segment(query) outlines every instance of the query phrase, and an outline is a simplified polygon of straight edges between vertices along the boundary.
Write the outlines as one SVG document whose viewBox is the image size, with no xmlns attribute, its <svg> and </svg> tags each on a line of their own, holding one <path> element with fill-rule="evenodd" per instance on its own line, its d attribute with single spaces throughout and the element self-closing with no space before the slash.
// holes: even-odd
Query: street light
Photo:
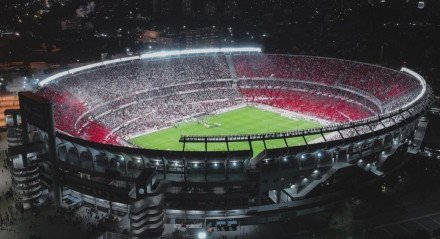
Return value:
<svg viewBox="0 0 440 239">
<path fill-rule="evenodd" d="M 206 239 L 207 237 L 207 236 L 206 232 L 199 232 L 198 235 L 198 239 Z"/>
</svg>

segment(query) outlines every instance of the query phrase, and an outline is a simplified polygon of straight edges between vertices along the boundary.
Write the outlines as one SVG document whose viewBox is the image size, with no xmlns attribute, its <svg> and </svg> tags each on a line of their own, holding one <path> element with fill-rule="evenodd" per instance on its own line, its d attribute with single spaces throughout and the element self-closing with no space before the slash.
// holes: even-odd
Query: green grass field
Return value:
<svg viewBox="0 0 440 239">
<path fill-rule="evenodd" d="M 161 130 L 130 139 L 129 142 L 143 148 L 167 150 L 183 150 L 183 144 L 179 142 L 180 135 L 219 135 L 242 134 L 267 133 L 312 128 L 320 126 L 317 122 L 301 119 L 293 119 L 282 116 L 278 113 L 248 106 L 213 116 L 206 116 L 200 119 L 203 123 L 193 121 L 180 123 L 174 127 Z M 242 150 L 249 149 L 249 144 L 246 142 L 229 143 L 230 150 Z M 285 142 L 281 139 L 275 140 L 267 140 L 266 143 L 267 148 L 285 147 Z M 212 151 L 217 150 L 226 150 L 226 143 L 208 143 L 208 150 Z M 204 150 L 204 143 L 187 143 L 184 150 Z M 255 155 L 260 152 L 265 148 L 263 142 L 257 141 L 252 143 Z M 297 137 L 286 140 L 289 146 L 304 144 L 302 137 Z M 310 141 L 320 136 L 319 135 L 312 135 L 305 138 Z"/>
</svg>

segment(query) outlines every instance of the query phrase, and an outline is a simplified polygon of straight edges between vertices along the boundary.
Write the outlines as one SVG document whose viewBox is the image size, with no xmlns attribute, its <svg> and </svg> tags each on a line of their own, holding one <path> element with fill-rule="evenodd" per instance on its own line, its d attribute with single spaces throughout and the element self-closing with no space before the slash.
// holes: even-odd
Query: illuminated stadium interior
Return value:
<svg viewBox="0 0 440 239">
<path fill-rule="evenodd" d="M 182 137 L 186 135 L 229 135 L 295 131 L 315 126 L 357 122 L 393 112 L 399 109 L 407 107 L 423 95 L 426 88 L 424 81 L 405 73 L 377 66 L 344 60 L 304 56 L 262 54 L 259 48 L 212 48 L 208 49 L 159 52 L 87 65 L 54 75 L 41 82 L 39 94 L 48 98 L 53 102 L 57 129 L 70 135 L 92 141 L 110 144 L 132 146 L 131 141 L 148 148 L 148 143 L 139 141 L 139 136 L 155 132 L 154 136 L 162 135 L 157 132 L 170 127 L 175 128 Z M 287 127 L 279 127 L 273 123 L 265 130 L 255 131 L 250 127 L 249 132 L 243 131 L 239 124 L 236 130 L 202 130 L 196 127 L 192 130 L 182 130 L 190 121 L 202 124 L 206 115 L 242 107 L 247 105 L 259 106 L 286 115 L 292 113 L 289 117 L 315 122 L 304 128 L 291 125 Z M 170 144 L 154 145 L 150 144 L 151 148 L 179 150 L 182 146 L 175 132 L 172 138 L 164 132 L 165 138 L 157 141 L 171 140 Z M 187 150 L 202 150 L 203 146 L 193 146 L 189 144 Z M 224 147 L 211 145 L 213 149 L 223 149 Z M 226 129 L 226 125 L 219 125 L 218 129 Z M 333 134 L 329 138 L 340 137 Z M 239 117 L 234 121 L 243 121 Z"/>
</svg>

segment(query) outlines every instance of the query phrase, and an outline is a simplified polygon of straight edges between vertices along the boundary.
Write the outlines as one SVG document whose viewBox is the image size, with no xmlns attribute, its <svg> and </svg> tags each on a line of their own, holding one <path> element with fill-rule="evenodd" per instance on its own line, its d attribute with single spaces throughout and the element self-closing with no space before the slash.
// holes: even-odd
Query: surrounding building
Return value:
<svg viewBox="0 0 440 239">
<path fill-rule="evenodd" d="M 220 32 L 216 26 L 210 26 L 212 27 L 208 27 L 195 29 L 182 30 L 180 33 L 181 44 L 182 48 L 191 49 L 189 48 L 208 47 L 217 46 L 220 42 Z"/>
</svg>

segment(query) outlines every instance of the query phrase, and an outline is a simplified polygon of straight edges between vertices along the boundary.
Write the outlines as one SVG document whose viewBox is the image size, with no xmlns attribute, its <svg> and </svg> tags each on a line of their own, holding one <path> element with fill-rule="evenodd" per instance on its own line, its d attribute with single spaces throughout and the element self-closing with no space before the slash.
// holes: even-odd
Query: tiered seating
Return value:
<svg viewBox="0 0 440 239">
<path fill-rule="evenodd" d="M 128 135 L 148 130 L 166 127 L 179 120 L 190 116 L 208 113 L 217 110 L 234 105 L 234 99 L 240 98 L 239 92 L 231 86 L 231 82 L 222 82 L 224 87 L 208 88 L 197 88 L 198 84 L 192 85 L 193 89 L 186 91 L 176 91 L 179 87 L 173 87 L 166 90 L 162 90 L 161 94 L 152 95 L 147 93 L 132 97 L 133 101 L 132 104 L 120 105 L 112 111 L 100 115 L 97 119 L 110 128 L 119 128 L 118 131 L 121 135 Z M 125 125 L 133 119 L 137 120 L 133 123 Z"/>
<path fill-rule="evenodd" d="M 164 59 L 153 61 L 139 61 L 106 68 L 98 69 L 66 78 L 59 82 L 60 86 L 68 90 L 77 97 L 87 103 L 88 108 L 94 108 L 94 106 L 104 103 L 117 97 L 126 96 L 130 95 L 134 92 L 141 90 L 167 86 L 178 84 L 183 84 L 189 82 L 197 82 L 210 80 L 230 78 L 230 73 L 224 56 L 214 56 L 200 56 Z"/>
<path fill-rule="evenodd" d="M 354 66 L 347 76 L 341 83 L 345 85 L 357 88 L 363 90 L 372 94 L 382 101 L 386 100 L 396 98 L 409 92 L 418 86 L 418 82 L 408 76 L 401 73 L 395 72 L 389 69 L 364 64 L 352 63 Z"/>
<path fill-rule="evenodd" d="M 286 56 L 282 55 L 254 55 L 250 56 L 246 55 L 233 56 L 235 70 L 238 77 L 252 78 L 257 77 L 262 77 L 266 78 L 270 77 L 287 79 L 306 80 L 304 81 L 311 79 L 307 71 L 303 71 L 306 69 L 308 63 L 307 58 Z"/>
<path fill-rule="evenodd" d="M 303 56 L 273 55 L 240 55 L 233 58 L 236 72 L 238 77 L 255 78 L 267 78 L 271 77 L 275 78 L 299 80 L 330 84 L 339 84 L 342 86 L 350 86 L 364 91 L 373 95 L 381 100 L 387 100 L 399 97 L 413 90 L 418 86 L 418 82 L 410 77 L 398 72 L 388 69 L 371 65 L 341 60 Z"/>
<path fill-rule="evenodd" d="M 54 117 L 57 129 L 67 133 L 71 135 L 80 137 L 95 142 L 103 142 L 118 145 L 117 138 L 118 137 L 112 136 L 107 139 L 106 138 L 110 131 L 99 123 L 93 122 L 80 134 L 76 128 L 74 127 L 76 119 L 78 119 L 80 115 L 86 112 L 86 108 L 81 101 L 55 84 L 48 85 L 41 90 L 38 93 L 44 97 L 48 98 L 53 102 L 54 110 Z"/>
<path fill-rule="evenodd" d="M 347 122 L 372 116 L 372 113 L 366 110 L 358 105 L 339 98 L 316 94 L 311 94 L 307 92 L 291 90 L 269 89 L 240 89 L 241 93 L 245 96 L 248 101 L 269 105 L 291 111 L 298 112 L 302 114 L 327 120 L 337 122 Z"/>
<path fill-rule="evenodd" d="M 346 64 L 345 61 L 339 60 L 331 60 L 324 58 L 319 58 L 303 56 L 275 55 L 254 55 L 250 56 L 240 55 L 238 56 L 234 56 L 234 64 L 238 77 L 254 78 L 259 77 L 267 78 L 269 77 L 285 79 L 290 79 L 306 81 L 310 81 L 331 84 L 338 80 L 342 72 L 346 71 L 349 65 Z"/>
<path fill-rule="evenodd" d="M 400 107 L 411 100 L 420 88 L 417 81 L 403 74 L 384 68 L 342 60 L 301 56 L 254 54 L 256 55 L 232 55 L 233 66 L 228 66 L 227 55 L 209 55 L 172 58 L 163 58 L 146 61 L 137 61 L 95 69 L 62 78 L 56 83 L 45 86 L 39 93 L 53 101 L 55 106 L 55 118 L 57 128 L 70 134 L 94 141 L 117 144 L 118 138 L 138 133 L 162 128 L 186 118 L 215 111 L 222 108 L 233 106 L 242 98 L 248 101 L 264 104 L 335 122 L 346 122 L 368 117 Z M 235 69 L 238 79 L 232 79 L 231 67 Z"/>
</svg>

